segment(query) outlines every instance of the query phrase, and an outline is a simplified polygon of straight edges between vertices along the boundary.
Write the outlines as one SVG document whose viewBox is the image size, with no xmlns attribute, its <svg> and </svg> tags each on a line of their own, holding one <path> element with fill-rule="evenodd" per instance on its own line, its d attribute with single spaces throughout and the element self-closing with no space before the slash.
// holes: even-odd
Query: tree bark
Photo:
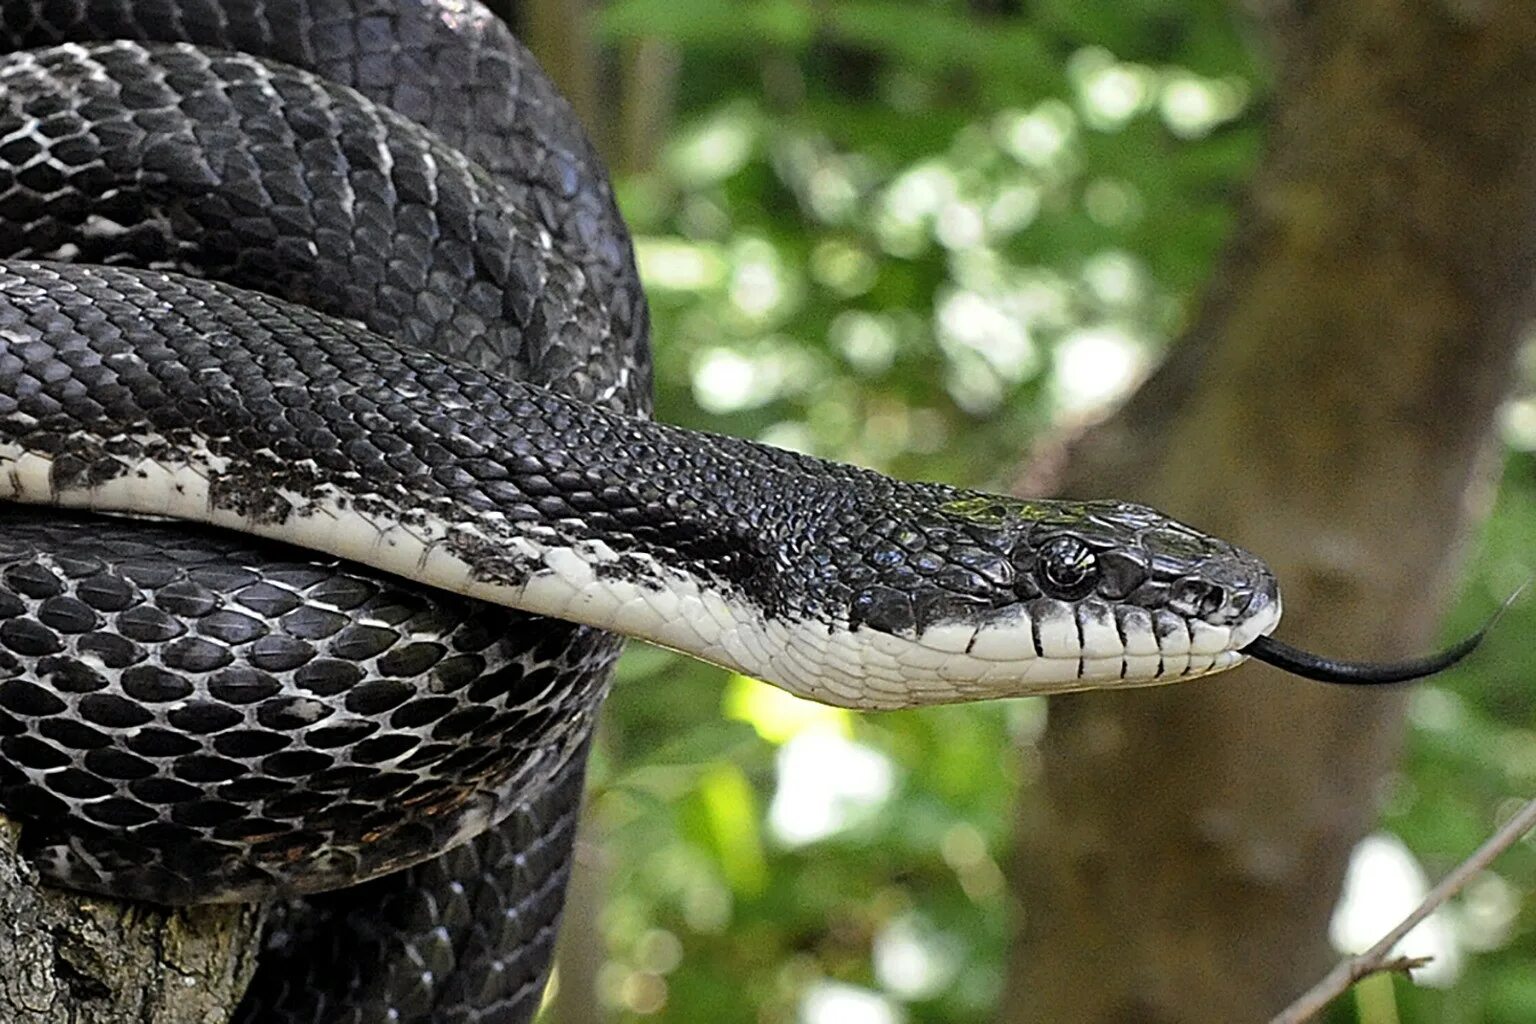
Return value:
<svg viewBox="0 0 1536 1024">
<path fill-rule="evenodd" d="M 1142 499 L 1267 557 L 1281 579 L 1288 614 L 1279 634 L 1327 653 L 1384 659 L 1421 651 L 1432 642 L 1469 530 L 1483 510 L 1496 411 L 1507 389 L 1521 328 L 1531 312 L 1536 233 L 1536 8 L 1523 0 L 1439 4 L 1425 0 L 1354 0 L 1300 4 L 1277 27 L 1283 66 L 1266 157 L 1248 193 L 1235 236 L 1197 318 L 1169 361 L 1117 416 L 1074 446 L 1058 493 Z M 1003 1022 L 1224 1022 L 1265 1018 L 1327 970 L 1326 929 L 1349 853 L 1373 822 L 1381 783 L 1399 747 L 1404 693 L 1326 688 L 1253 665 L 1208 682 L 1112 696 L 1080 695 L 1051 702 L 1040 783 L 1021 812 L 1012 884 L 1022 911 L 1000 1018 Z"/>
<path fill-rule="evenodd" d="M 34 871 L 17 855 L 18 827 L 0 817 L 0 1009 L 0 1020 L 10 1024 L 218 1024 L 229 1019 L 254 970 L 260 914 L 257 908 L 240 905 L 207 906 L 176 911 L 88 898 L 41 885 Z"/>
</svg>

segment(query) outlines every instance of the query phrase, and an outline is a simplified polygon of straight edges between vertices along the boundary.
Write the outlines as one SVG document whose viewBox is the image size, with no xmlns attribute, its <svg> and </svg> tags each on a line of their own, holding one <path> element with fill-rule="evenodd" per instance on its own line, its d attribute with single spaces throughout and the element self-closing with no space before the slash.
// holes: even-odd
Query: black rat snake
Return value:
<svg viewBox="0 0 1536 1024">
<path fill-rule="evenodd" d="M 1276 581 L 1257 558 L 1142 507 L 1114 502 L 1030 502 L 890 480 L 870 472 L 648 422 L 647 317 L 627 238 L 604 174 L 565 103 L 509 33 L 473 0 L 20 0 L 0 18 L 0 497 L 0 636 L 0 810 L 22 822 L 24 850 L 55 882 L 156 902 L 283 899 L 242 1021 L 526 1021 L 536 1009 L 564 887 L 588 737 L 619 643 L 611 631 L 680 649 L 822 700 L 867 709 L 1169 681 L 1219 672 L 1252 652 L 1308 667 L 1266 636 L 1280 617 Z M 1335 662 L 1320 675 L 1370 677 Z"/>
</svg>

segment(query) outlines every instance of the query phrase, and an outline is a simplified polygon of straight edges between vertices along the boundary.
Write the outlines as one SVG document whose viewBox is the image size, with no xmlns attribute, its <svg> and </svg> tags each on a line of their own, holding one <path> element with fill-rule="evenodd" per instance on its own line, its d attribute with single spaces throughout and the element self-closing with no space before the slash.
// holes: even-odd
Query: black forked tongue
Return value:
<svg viewBox="0 0 1536 1024">
<path fill-rule="evenodd" d="M 1291 646 L 1267 636 L 1260 636 L 1242 649 L 1242 653 L 1293 674 L 1322 682 L 1358 685 L 1396 683 L 1417 679 L 1437 673 L 1459 662 L 1479 645 L 1487 630 L 1486 626 L 1455 645 L 1441 652 L 1420 658 L 1396 662 L 1381 662 L 1347 661 L 1320 656 Z"/>
<path fill-rule="evenodd" d="M 1410 681 L 1435 674 L 1459 662 L 1473 651 L 1508 608 L 1530 584 L 1529 580 L 1512 593 L 1480 629 L 1449 648 L 1428 656 L 1396 662 L 1347 661 L 1320 656 L 1291 646 L 1267 636 L 1260 636 L 1241 649 L 1242 653 L 1290 673 L 1320 682 L 1355 685 L 1386 684 Z"/>
</svg>

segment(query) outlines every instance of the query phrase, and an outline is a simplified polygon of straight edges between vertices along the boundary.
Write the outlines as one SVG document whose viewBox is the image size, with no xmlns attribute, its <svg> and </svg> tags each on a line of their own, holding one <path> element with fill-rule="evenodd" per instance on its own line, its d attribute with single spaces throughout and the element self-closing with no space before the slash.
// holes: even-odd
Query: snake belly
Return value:
<svg viewBox="0 0 1536 1024">
<path fill-rule="evenodd" d="M 57 883 L 113 895 L 161 901 L 278 898 L 261 964 L 237 1019 L 254 1022 L 527 1021 L 537 1009 L 567 875 L 588 739 L 618 645 L 602 632 L 433 592 L 340 559 L 188 525 L 119 521 L 6 506 L 0 533 L 0 809 L 23 823 L 24 853 Z M 628 240 L 605 177 L 573 114 L 525 50 L 477 2 L 442 0 L 18 0 L 0 16 L 0 256 L 170 270 L 273 293 L 398 339 L 626 413 L 649 409 L 648 319 Z"/>
</svg>

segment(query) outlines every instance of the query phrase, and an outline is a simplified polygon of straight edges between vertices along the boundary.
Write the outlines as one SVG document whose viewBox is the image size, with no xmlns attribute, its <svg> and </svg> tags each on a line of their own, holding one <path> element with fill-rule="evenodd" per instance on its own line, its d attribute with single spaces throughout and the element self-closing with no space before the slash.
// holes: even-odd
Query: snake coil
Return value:
<svg viewBox="0 0 1536 1024">
<path fill-rule="evenodd" d="M 107 521 L 7 507 L 0 536 L 0 809 L 24 822 L 24 851 L 52 877 L 72 886 L 161 901 L 265 895 L 381 875 L 375 881 L 282 904 L 240 1021 L 525 1021 L 536 1010 L 566 878 L 588 736 L 617 645 L 601 633 L 430 591 L 334 559 L 182 525 Z M 527 52 L 479 3 L 439 0 L 21 0 L 0 11 L 0 256 L 178 271 L 286 297 L 391 335 L 627 413 L 649 408 L 647 318 L 627 235 L 601 168 L 573 114 Z M 422 860 L 494 820 L 501 823 L 433 860 Z"/>
</svg>

